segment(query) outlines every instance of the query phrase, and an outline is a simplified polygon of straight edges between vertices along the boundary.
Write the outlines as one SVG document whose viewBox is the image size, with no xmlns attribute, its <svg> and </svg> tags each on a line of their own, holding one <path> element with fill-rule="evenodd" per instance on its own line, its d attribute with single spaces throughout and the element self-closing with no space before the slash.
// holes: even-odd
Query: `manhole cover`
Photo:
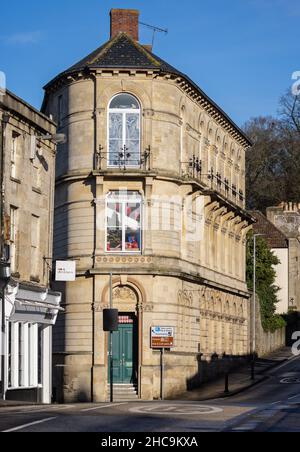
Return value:
<svg viewBox="0 0 300 452">
<path fill-rule="evenodd" d="M 223 409 L 216 407 L 201 405 L 177 405 L 169 404 L 159 405 L 149 405 L 132 408 L 129 411 L 133 413 L 147 414 L 160 415 L 168 415 L 172 414 L 179 415 L 209 415 L 223 412 Z"/>
</svg>

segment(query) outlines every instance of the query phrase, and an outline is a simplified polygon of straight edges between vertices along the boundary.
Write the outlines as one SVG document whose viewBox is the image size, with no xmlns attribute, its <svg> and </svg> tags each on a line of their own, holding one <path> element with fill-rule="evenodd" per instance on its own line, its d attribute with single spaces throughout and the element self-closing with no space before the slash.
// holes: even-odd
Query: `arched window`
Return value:
<svg viewBox="0 0 300 452">
<path fill-rule="evenodd" d="M 134 96 L 125 93 L 115 96 L 110 103 L 109 108 L 109 125 L 108 130 L 109 140 L 109 152 L 108 167 L 137 167 L 141 165 L 140 152 L 140 133 L 141 111 L 140 104 Z"/>
</svg>

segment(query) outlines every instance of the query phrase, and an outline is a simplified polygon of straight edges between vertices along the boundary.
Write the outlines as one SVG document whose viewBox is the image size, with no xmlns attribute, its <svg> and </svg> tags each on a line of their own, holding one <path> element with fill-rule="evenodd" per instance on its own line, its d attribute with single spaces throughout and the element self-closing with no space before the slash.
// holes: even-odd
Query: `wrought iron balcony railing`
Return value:
<svg viewBox="0 0 300 452">
<path fill-rule="evenodd" d="M 243 192 L 240 188 L 240 191 L 235 184 L 230 185 L 230 181 L 226 178 L 222 178 L 222 176 L 219 172 L 215 173 L 214 172 L 213 168 L 211 168 L 210 172 L 208 175 L 208 179 L 210 182 L 212 190 L 213 189 L 215 189 L 225 195 L 226 198 L 229 198 L 235 202 L 240 203 L 238 202 L 244 203 L 245 197 Z"/>
<path fill-rule="evenodd" d="M 216 191 L 237 204 L 243 205 L 245 200 L 244 194 L 242 190 L 237 188 L 236 184 L 230 184 L 229 179 L 225 178 L 218 172 L 215 173 L 213 167 L 206 175 L 203 171 L 203 162 L 198 157 L 194 156 L 187 162 L 181 162 L 181 177 L 186 177 L 198 180 L 209 186 L 211 189 Z M 124 170 L 133 170 L 137 169 L 145 171 L 151 171 L 152 160 L 151 149 L 150 145 L 144 152 L 132 152 L 128 147 L 124 146 L 118 152 L 105 152 L 103 147 L 101 145 L 95 157 L 95 170 L 111 170 L 115 169 Z"/>
<path fill-rule="evenodd" d="M 209 185 L 212 190 L 215 190 L 223 195 L 227 198 L 238 204 L 243 204 L 245 200 L 244 192 L 242 190 L 238 190 L 237 186 L 234 184 L 231 185 L 229 179 L 225 178 L 218 172 L 215 173 L 213 167 L 206 175 L 203 171 L 203 164 L 201 160 L 194 156 L 187 162 L 183 162 L 181 166 L 181 176 L 186 177 L 192 178 L 202 182 L 206 185 Z"/>
<path fill-rule="evenodd" d="M 133 169 L 138 169 L 147 171 L 151 171 L 151 149 L 150 145 L 144 152 L 135 152 L 131 151 L 128 147 L 124 146 L 119 151 L 111 152 L 105 152 L 101 145 L 95 157 L 95 170 L 112 169 L 117 169 L 124 170 Z"/>
</svg>

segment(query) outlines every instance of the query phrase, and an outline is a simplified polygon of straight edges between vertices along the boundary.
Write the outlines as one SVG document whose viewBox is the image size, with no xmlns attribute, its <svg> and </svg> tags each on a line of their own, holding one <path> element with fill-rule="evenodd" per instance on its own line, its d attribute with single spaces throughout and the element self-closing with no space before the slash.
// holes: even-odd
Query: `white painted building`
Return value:
<svg viewBox="0 0 300 452">
<path fill-rule="evenodd" d="M 289 242 L 287 237 L 270 221 L 269 221 L 265 215 L 258 211 L 252 212 L 252 214 L 257 221 L 257 222 L 254 226 L 254 232 L 256 233 L 263 234 L 271 250 L 279 260 L 279 264 L 275 266 L 276 276 L 275 285 L 280 288 L 277 296 L 279 301 L 277 305 L 276 314 L 286 314 L 289 310 L 290 305 L 289 276 Z"/>
<path fill-rule="evenodd" d="M 279 260 L 280 262 L 275 268 L 276 272 L 276 276 L 275 285 L 280 288 L 278 294 L 279 303 L 277 305 L 276 313 L 281 314 L 286 314 L 289 309 L 289 248 L 288 247 L 284 248 L 272 248 L 273 252 Z"/>
<path fill-rule="evenodd" d="M 52 387 L 52 327 L 55 323 L 59 309 L 61 294 L 45 290 L 39 290 L 11 282 L 6 290 L 5 299 L 5 334 L 1 334 L 1 346 L 3 363 L 1 367 L 1 381 L 3 385 L 3 392 L 6 400 L 14 400 L 47 403 L 51 403 Z M 3 323 L 3 303 L 1 298 L 0 316 Z"/>
</svg>

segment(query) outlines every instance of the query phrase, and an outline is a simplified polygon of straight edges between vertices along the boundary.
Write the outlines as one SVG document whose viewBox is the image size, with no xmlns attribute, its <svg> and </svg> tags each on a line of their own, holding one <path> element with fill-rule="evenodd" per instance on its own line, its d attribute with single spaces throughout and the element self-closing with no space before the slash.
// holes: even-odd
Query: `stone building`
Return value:
<svg viewBox="0 0 300 452">
<path fill-rule="evenodd" d="M 139 44 L 138 10 L 111 10 L 111 39 L 78 63 L 59 75 L 46 86 L 43 113 L 52 114 L 61 132 L 68 136 L 68 143 L 58 147 L 56 182 L 54 241 L 55 259 L 72 259 L 77 261 L 77 281 L 57 286 L 63 293 L 64 313 L 59 317 L 54 336 L 55 385 L 58 399 L 66 402 L 80 400 L 105 401 L 108 396 L 108 339 L 103 330 L 103 309 L 109 305 L 109 274 L 113 272 L 113 304 L 119 311 L 119 332 L 114 335 L 114 368 L 115 384 L 134 385 L 141 400 L 152 400 L 160 397 L 160 352 L 150 348 L 150 328 L 156 326 L 175 327 L 175 347 L 166 351 L 166 397 L 172 397 L 186 389 L 187 383 L 197 376 L 200 355 L 209 364 L 212 358 L 225 354 L 239 356 L 249 353 L 248 332 L 249 296 L 245 280 L 245 252 L 246 234 L 252 219 L 245 211 L 245 151 L 250 145 L 249 140 L 232 121 L 191 79 L 155 55 L 150 47 Z"/>
<path fill-rule="evenodd" d="M 56 133 L 56 125 L 50 119 L 7 90 L 0 98 L 1 204 L 0 267 L 10 265 L 11 276 L 7 286 L 0 295 L 0 312 L 2 332 L 1 337 L 1 396 L 6 399 L 50 403 L 52 392 L 52 362 L 51 358 L 52 346 L 52 329 L 60 307 L 61 294 L 49 290 L 50 272 L 52 262 L 53 214 L 56 146 L 52 141 L 46 138 Z"/>
<path fill-rule="evenodd" d="M 287 262 L 288 274 L 288 298 L 286 306 L 286 312 L 294 310 L 300 312 L 300 204 L 283 202 L 279 206 L 267 208 L 267 217 L 270 222 L 275 225 L 288 240 L 288 258 Z"/>
</svg>

